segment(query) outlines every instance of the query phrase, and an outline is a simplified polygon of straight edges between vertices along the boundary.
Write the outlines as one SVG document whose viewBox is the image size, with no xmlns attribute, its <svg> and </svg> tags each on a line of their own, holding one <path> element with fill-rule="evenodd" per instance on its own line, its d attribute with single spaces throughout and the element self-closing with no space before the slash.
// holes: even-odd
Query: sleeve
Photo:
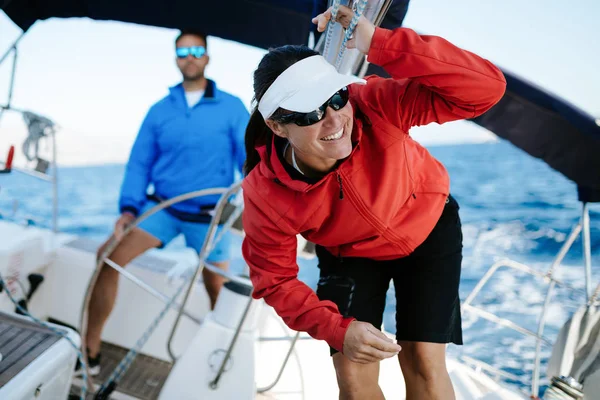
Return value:
<svg viewBox="0 0 600 400">
<path fill-rule="evenodd" d="M 235 164 L 239 172 L 243 174 L 243 167 L 246 159 L 245 142 L 245 133 L 249 118 L 249 113 L 248 111 L 240 99 L 236 99 L 237 104 L 235 116 L 232 121 L 231 131 L 234 147 L 234 156 Z"/>
<path fill-rule="evenodd" d="M 244 194 L 245 206 L 243 216 L 243 224 L 246 234 L 242 247 L 242 252 L 250 270 L 250 278 L 254 286 L 253 297 L 257 299 L 263 298 L 267 304 L 273 307 L 276 312 L 291 329 L 306 332 L 315 339 L 324 340 L 332 347 L 341 352 L 346 331 L 353 318 L 345 318 L 340 314 L 336 305 L 330 301 L 321 301 L 312 289 L 298 279 L 298 266 L 296 260 L 297 239 L 293 232 L 286 232 L 278 227 L 264 210 L 269 208 L 268 203 L 258 205 L 248 198 L 246 188 Z"/>
<path fill-rule="evenodd" d="M 392 30 L 376 28 L 368 55 L 369 62 L 381 66 L 391 75 L 392 79 L 386 79 L 375 77 L 370 78 L 366 86 L 357 88 L 359 95 L 367 105 L 393 124 L 407 132 L 413 126 L 425 125 L 434 122 L 441 124 L 449 121 L 472 118 L 482 114 L 488 110 L 501 99 L 505 92 L 506 82 L 502 72 L 490 62 L 468 51 L 458 48 L 441 37 L 420 35 L 407 28 L 399 28 Z"/>
<path fill-rule="evenodd" d="M 125 172 L 120 194 L 119 205 L 120 212 L 130 212 L 137 216 L 146 200 L 146 192 L 150 179 L 150 174 L 152 166 L 156 159 L 158 152 L 158 148 L 156 140 L 156 134 L 153 119 L 153 109 L 151 109 L 146 116 L 142 124 L 132 148 Z"/>
</svg>

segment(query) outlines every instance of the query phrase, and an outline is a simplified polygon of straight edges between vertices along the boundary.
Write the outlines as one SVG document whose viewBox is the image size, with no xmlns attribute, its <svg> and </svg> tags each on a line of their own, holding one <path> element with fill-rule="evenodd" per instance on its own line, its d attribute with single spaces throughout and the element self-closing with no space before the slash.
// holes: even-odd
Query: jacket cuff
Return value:
<svg viewBox="0 0 600 400">
<path fill-rule="evenodd" d="M 340 325 L 337 326 L 334 332 L 330 346 L 337 350 L 341 353 L 343 353 L 343 345 L 346 333 L 351 322 L 355 321 L 355 318 L 342 318 Z"/>
<path fill-rule="evenodd" d="M 120 210 L 121 214 L 126 213 L 130 213 L 135 217 L 137 217 L 139 213 L 139 210 L 136 208 L 135 207 L 126 205 L 127 206 L 124 206 L 120 207 Z"/>
<path fill-rule="evenodd" d="M 391 30 L 379 27 L 376 27 L 371 43 L 367 57 L 368 62 L 381 66 L 381 62 L 383 57 L 385 44 L 390 37 L 394 32 Z"/>
</svg>

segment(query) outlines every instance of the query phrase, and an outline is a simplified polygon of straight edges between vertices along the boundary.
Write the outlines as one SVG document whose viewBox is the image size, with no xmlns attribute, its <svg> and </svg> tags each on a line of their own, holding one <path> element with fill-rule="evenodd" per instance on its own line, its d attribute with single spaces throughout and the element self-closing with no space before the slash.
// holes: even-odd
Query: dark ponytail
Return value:
<svg viewBox="0 0 600 400">
<path fill-rule="evenodd" d="M 254 103 L 257 105 L 266 91 L 281 73 L 296 62 L 314 55 L 320 54 L 306 46 L 290 45 L 280 47 L 271 49 L 262 59 L 254 73 Z M 255 148 L 261 145 L 269 145 L 272 141 L 273 134 L 270 128 L 266 124 L 263 117 L 255 106 L 246 129 L 245 138 L 245 145 L 247 158 L 244 167 L 244 174 L 248 175 L 253 168 L 260 163 L 260 157 Z"/>
<path fill-rule="evenodd" d="M 259 164 L 260 160 L 259 154 L 256 150 L 256 147 L 271 142 L 273 134 L 271 130 L 266 124 L 262 116 L 256 108 L 252 113 L 246 129 L 245 136 L 246 159 L 244 167 L 244 174 L 248 175 L 255 166 Z"/>
</svg>

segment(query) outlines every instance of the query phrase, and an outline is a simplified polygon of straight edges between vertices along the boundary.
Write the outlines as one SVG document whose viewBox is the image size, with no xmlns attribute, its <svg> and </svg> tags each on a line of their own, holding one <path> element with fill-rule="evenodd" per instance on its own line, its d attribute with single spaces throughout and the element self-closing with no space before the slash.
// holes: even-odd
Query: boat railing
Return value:
<svg viewBox="0 0 600 400">
<path fill-rule="evenodd" d="M 459 358 L 464 364 L 468 365 L 472 368 L 478 373 L 486 372 L 487 374 L 491 375 L 495 382 L 499 382 L 501 378 L 517 382 L 521 382 L 526 383 L 524 378 L 507 372 L 499 368 L 493 366 L 485 362 L 475 358 L 463 355 Z"/>
<path fill-rule="evenodd" d="M 52 187 L 52 201 L 51 228 L 54 233 L 58 232 L 58 178 L 57 163 L 56 128 L 53 122 L 43 117 L 37 116 L 36 117 L 44 120 L 47 124 L 44 130 L 44 135 L 49 137 L 52 150 L 52 154 L 50 163 L 38 157 L 38 163 L 34 169 L 25 168 L 9 165 L 9 161 L 0 163 L 4 169 L 2 172 L 10 173 L 14 171 L 40 180 L 49 183 Z M 36 115 L 30 112 L 13 108 L 8 106 L 0 105 L 0 120 L 2 116 L 2 111 L 10 111 L 19 113 L 23 115 L 27 113 L 30 115 Z M 25 216 L 24 218 L 26 225 L 40 225 L 39 218 L 35 216 Z M 13 204 L 12 215 L 7 218 L 18 222 L 17 213 L 20 204 L 16 200 Z M 31 126 L 28 126 L 29 132 L 28 141 L 32 134 Z M 12 146 L 9 152 L 9 158 L 12 158 L 10 152 L 14 151 Z M 47 170 L 50 165 L 50 171 Z"/>
<path fill-rule="evenodd" d="M 592 292 L 589 207 L 587 203 L 583 203 L 581 218 L 573 227 L 566 240 L 552 262 L 548 270 L 544 272 L 510 259 L 504 259 L 493 264 L 480 280 L 462 304 L 462 310 L 477 316 L 535 339 L 536 345 L 534 363 L 531 380 L 531 396 L 538 396 L 540 384 L 542 348 L 543 344 L 552 347 L 553 342 L 544 336 L 549 305 L 556 286 L 561 286 L 573 293 L 583 294 L 586 298 L 588 306 L 596 304 L 600 293 L 600 285 Z M 535 332 L 525 328 L 507 319 L 490 312 L 479 306 L 473 305 L 475 299 L 489 280 L 502 268 L 517 270 L 543 280 L 547 285 L 543 306 L 541 310 Z M 585 276 L 585 290 L 558 279 L 554 276 L 557 269 L 579 235 L 582 235 Z M 494 375 L 507 377 L 506 373 L 494 367 L 489 366 L 496 371 Z M 481 361 L 470 358 L 471 363 L 476 360 L 480 368 L 483 364 L 488 365 Z M 511 378 L 517 381 L 523 381 L 522 377 L 517 379 Z M 491 368 L 484 368 L 489 372 Z"/>
<path fill-rule="evenodd" d="M 29 111 L 16 108 L 11 105 L 14 88 L 18 55 L 18 44 L 26 33 L 23 31 L 0 58 L 0 66 L 13 54 L 9 83 L 7 100 L 6 104 L 0 104 L 0 121 L 6 111 L 10 111 L 18 113 L 24 116 L 27 122 L 27 115 L 36 119 L 38 131 L 34 133 L 50 137 L 52 150 L 52 154 L 50 162 L 37 158 L 38 162 L 34 170 L 12 166 L 9 171 L 16 171 L 50 183 L 53 191 L 52 200 L 52 230 L 58 233 L 58 182 L 57 165 L 56 126 L 52 121 L 44 117 L 39 116 Z M 25 141 L 34 144 L 40 138 L 33 139 L 32 124 L 28 122 L 28 137 Z M 32 218 L 26 218 L 27 224 L 32 223 L 36 220 Z M 47 174 L 48 165 L 51 167 L 51 174 Z M 16 207 L 13 207 L 13 214 L 16 214 Z"/>
<path fill-rule="evenodd" d="M 189 282 L 183 300 L 179 303 L 175 303 L 172 298 L 162 293 L 111 260 L 109 256 L 119 242 L 115 239 L 99 258 L 96 270 L 90 281 L 82 309 L 82 319 L 81 323 L 82 335 L 82 340 L 85 340 L 85 334 L 88 305 L 98 274 L 104 262 L 135 284 L 177 311 L 177 316 L 172 326 L 167 345 L 167 350 L 173 361 L 177 359 L 172 346 L 173 341 L 180 319 L 184 315 L 197 323 L 202 323 L 199 319 L 189 313 L 185 310 L 191 291 L 203 268 L 207 269 L 214 273 L 251 289 L 253 284 L 247 277 L 235 275 L 205 261 L 213 247 L 227 230 L 235 230 L 234 226 L 238 226 L 243 207 L 243 202 L 234 203 L 227 200 L 237 195 L 241 188 L 241 183 L 237 183 L 228 188 L 219 188 L 202 190 L 184 194 L 158 204 L 147 211 L 135 220 L 124 233 L 123 237 L 141 222 L 157 212 L 176 203 L 198 197 L 217 194 L 221 195 L 208 229 L 206 238 L 199 255 L 199 262 L 195 269 Z M 258 341 L 290 341 L 290 346 L 273 382 L 256 390 L 259 394 L 271 389 L 278 383 L 289 360 L 297 341 L 312 338 L 300 336 L 300 331 L 291 336 L 273 337 L 259 337 Z M 211 387 L 216 387 L 224 371 L 250 309 L 250 305 L 254 300 L 250 296 L 248 305 L 242 315 L 215 376 L 210 383 Z M 227 215 L 222 217 L 226 208 L 228 208 Z M 220 224 L 221 228 L 217 234 L 217 228 Z M 81 345 L 84 352 L 85 346 Z"/>
</svg>

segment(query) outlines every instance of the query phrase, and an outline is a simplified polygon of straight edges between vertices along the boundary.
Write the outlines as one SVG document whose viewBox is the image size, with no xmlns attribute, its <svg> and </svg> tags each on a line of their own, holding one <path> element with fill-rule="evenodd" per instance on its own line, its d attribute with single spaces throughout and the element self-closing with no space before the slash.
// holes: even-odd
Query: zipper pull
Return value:
<svg viewBox="0 0 600 400">
<path fill-rule="evenodd" d="M 343 188 L 342 180 L 341 176 L 339 172 L 337 172 L 337 178 L 339 185 L 340 189 L 339 194 L 339 199 L 342 200 L 344 199 Z"/>
</svg>

